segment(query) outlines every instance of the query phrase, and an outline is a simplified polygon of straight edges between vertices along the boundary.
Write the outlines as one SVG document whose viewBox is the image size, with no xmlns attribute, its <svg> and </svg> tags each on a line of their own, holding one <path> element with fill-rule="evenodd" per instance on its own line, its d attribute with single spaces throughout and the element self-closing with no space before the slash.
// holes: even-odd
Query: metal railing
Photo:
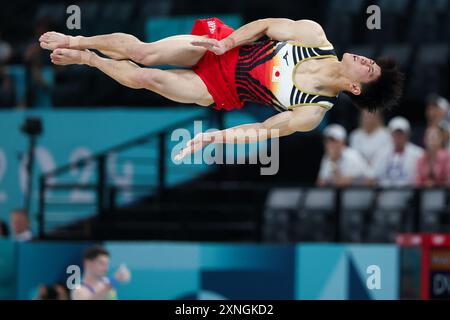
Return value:
<svg viewBox="0 0 450 320">
<path fill-rule="evenodd" d="M 119 187 L 110 183 L 107 174 L 108 158 L 113 154 L 118 154 L 140 146 L 155 143 L 157 148 L 157 156 L 143 159 L 149 164 L 156 164 L 155 170 L 146 170 L 151 172 L 145 178 L 153 178 L 153 183 L 140 186 L 139 187 L 147 192 L 154 192 L 159 193 L 163 192 L 166 187 L 167 177 L 167 158 L 168 152 L 166 143 L 170 137 L 173 130 L 187 126 L 197 120 L 205 121 L 209 123 L 209 128 L 213 126 L 219 129 L 223 128 L 223 112 L 214 112 L 180 121 L 156 132 L 152 132 L 130 140 L 97 153 L 62 166 L 50 172 L 42 174 L 39 178 L 38 229 L 40 239 L 46 238 L 46 222 L 47 210 L 49 206 L 67 206 L 72 209 L 78 206 L 91 207 L 84 209 L 84 214 L 88 211 L 101 218 L 104 218 L 108 211 L 111 204 L 116 202 L 115 198 Z M 76 182 L 58 183 L 52 183 L 53 178 L 60 177 L 68 173 L 75 168 L 86 166 L 94 165 L 96 178 L 94 183 L 80 183 Z M 72 191 L 77 190 L 89 191 L 95 194 L 95 197 L 91 197 L 90 201 L 83 201 L 73 202 L 64 197 L 58 201 L 52 198 L 49 200 L 47 196 L 50 191 Z M 152 173 L 156 173 L 156 178 Z"/>
</svg>

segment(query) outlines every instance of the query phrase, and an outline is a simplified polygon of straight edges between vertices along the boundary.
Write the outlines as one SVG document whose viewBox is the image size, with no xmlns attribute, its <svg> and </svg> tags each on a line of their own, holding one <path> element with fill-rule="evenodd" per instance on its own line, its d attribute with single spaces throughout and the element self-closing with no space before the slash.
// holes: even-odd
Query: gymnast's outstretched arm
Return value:
<svg viewBox="0 0 450 320">
<path fill-rule="evenodd" d="M 211 132 L 202 133 L 187 142 L 186 146 L 175 158 L 175 160 L 180 160 L 186 156 L 200 150 L 211 143 L 228 143 L 232 144 L 257 142 L 272 138 L 276 138 L 289 135 L 295 132 L 301 132 L 310 131 L 318 126 L 326 113 L 326 109 L 320 106 L 312 105 L 308 105 L 295 108 L 291 111 L 285 111 L 269 118 L 261 123 L 244 124 L 223 130 L 219 130 Z"/>
<path fill-rule="evenodd" d="M 244 25 L 225 38 L 219 41 L 215 39 L 203 39 L 192 42 L 195 45 L 204 47 L 218 54 L 222 54 L 235 47 L 251 43 L 257 40 L 261 37 L 265 35 L 274 40 L 283 41 L 300 41 L 303 45 L 312 46 L 326 46 L 330 45 L 322 28 L 319 24 L 311 20 L 300 20 L 296 21 L 284 18 L 267 18 L 257 20 Z"/>
</svg>

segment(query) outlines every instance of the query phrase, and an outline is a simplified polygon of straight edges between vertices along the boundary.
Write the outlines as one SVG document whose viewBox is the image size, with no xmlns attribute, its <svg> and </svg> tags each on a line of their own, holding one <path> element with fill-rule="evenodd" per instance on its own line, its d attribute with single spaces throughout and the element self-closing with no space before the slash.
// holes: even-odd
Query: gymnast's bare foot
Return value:
<svg viewBox="0 0 450 320">
<path fill-rule="evenodd" d="M 47 32 L 42 35 L 39 39 L 40 43 L 40 46 L 44 49 L 50 50 L 54 50 L 58 48 L 68 48 L 77 49 L 79 41 L 80 36 L 75 37 L 62 34 L 62 33 L 55 32 Z"/>
<path fill-rule="evenodd" d="M 91 59 L 96 54 L 88 50 L 81 50 L 69 49 L 61 48 L 63 49 L 58 48 L 53 51 L 50 56 L 52 63 L 59 65 L 83 64 L 90 65 Z"/>
</svg>

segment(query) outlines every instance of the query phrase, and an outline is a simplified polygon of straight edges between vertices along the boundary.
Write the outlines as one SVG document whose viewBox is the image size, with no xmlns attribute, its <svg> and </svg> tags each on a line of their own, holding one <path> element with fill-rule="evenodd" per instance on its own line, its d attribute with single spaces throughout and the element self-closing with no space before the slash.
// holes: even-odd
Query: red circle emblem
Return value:
<svg viewBox="0 0 450 320">
<path fill-rule="evenodd" d="M 280 76 L 280 72 L 278 71 L 276 71 L 275 74 L 276 77 L 279 77 Z"/>
</svg>

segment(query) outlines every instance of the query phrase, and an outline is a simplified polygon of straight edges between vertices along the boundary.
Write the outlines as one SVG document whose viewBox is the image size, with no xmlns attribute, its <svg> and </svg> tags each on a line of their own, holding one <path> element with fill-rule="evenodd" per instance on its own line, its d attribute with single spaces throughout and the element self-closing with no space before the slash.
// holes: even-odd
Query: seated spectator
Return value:
<svg viewBox="0 0 450 320">
<path fill-rule="evenodd" d="M 11 223 L 13 235 L 13 239 L 17 241 L 28 241 L 32 239 L 32 233 L 30 229 L 30 224 L 28 214 L 26 210 L 22 209 L 15 209 L 11 211 Z"/>
<path fill-rule="evenodd" d="M 46 78 L 44 74 L 44 64 L 42 56 L 42 50 L 37 44 L 33 44 L 28 47 L 26 52 L 24 58 L 26 69 L 26 82 L 27 102 L 27 106 L 33 107 L 38 105 L 42 106 L 41 102 L 44 96 L 48 96 L 50 92 L 51 88 L 51 84 Z"/>
<path fill-rule="evenodd" d="M 68 289 L 63 284 L 57 283 L 58 284 L 50 285 L 51 286 L 45 285 L 40 285 L 38 288 L 37 296 L 34 298 L 37 300 L 69 300 L 69 297 L 70 298 Z"/>
<path fill-rule="evenodd" d="M 432 94 L 427 97 L 426 103 L 425 114 L 426 122 L 425 126 L 419 126 L 415 128 L 414 133 L 414 137 L 411 139 L 418 145 L 423 146 L 425 133 L 426 129 L 430 127 L 437 127 L 441 125 L 444 121 L 450 121 L 450 108 L 448 100 L 436 94 Z"/>
<path fill-rule="evenodd" d="M 5 221 L 0 221 L 0 239 L 4 238 L 8 238 L 9 236 L 9 229 L 7 223 L 3 222 Z"/>
<path fill-rule="evenodd" d="M 57 283 L 53 285 L 53 288 L 56 290 L 57 294 L 58 300 L 70 300 L 70 291 L 65 283 Z"/>
<path fill-rule="evenodd" d="M 328 185 L 342 187 L 353 185 L 370 184 L 372 181 L 370 168 L 365 160 L 356 150 L 346 147 L 346 131 L 342 126 L 335 124 L 330 124 L 324 131 L 324 136 L 325 154 L 322 159 L 317 184 L 319 186 L 326 186 Z"/>
<path fill-rule="evenodd" d="M 5 39 L 4 41 L 3 35 L 1 30 L 0 32 L 0 64 L 4 64 L 8 63 L 12 55 L 13 49 L 12 51 L 12 47 Z"/>
<path fill-rule="evenodd" d="M 428 99 L 427 107 L 426 108 L 426 112 L 427 128 L 434 126 L 439 126 L 440 123 L 447 118 L 450 107 L 448 100 L 443 97 L 433 94 Z"/>
<path fill-rule="evenodd" d="M 418 161 L 417 166 L 416 185 L 420 187 L 436 187 L 449 186 L 450 172 L 450 155 L 448 151 L 442 147 L 443 138 L 442 131 L 439 127 L 429 127 L 425 133 L 424 142 L 426 147 L 425 151 Z"/>
<path fill-rule="evenodd" d="M 352 132 L 349 137 L 349 141 L 350 147 L 358 151 L 365 158 L 369 165 L 373 165 L 373 162 L 378 152 L 384 148 L 390 147 L 391 143 L 391 139 L 388 130 L 384 127 L 382 114 L 378 112 L 376 113 L 372 113 L 364 109 L 360 114 L 360 127 Z"/>
<path fill-rule="evenodd" d="M 392 145 L 382 149 L 374 163 L 373 169 L 378 185 L 385 187 L 399 186 L 413 186 L 415 182 L 417 160 L 418 161 L 424 150 L 410 142 L 410 125 L 407 119 L 400 117 L 395 117 L 389 122 L 388 127 L 391 133 L 392 141 Z"/>
<path fill-rule="evenodd" d="M 444 120 L 439 124 L 439 128 L 441 128 L 443 136 L 443 148 L 448 149 L 449 153 L 450 151 L 450 121 Z"/>
</svg>

